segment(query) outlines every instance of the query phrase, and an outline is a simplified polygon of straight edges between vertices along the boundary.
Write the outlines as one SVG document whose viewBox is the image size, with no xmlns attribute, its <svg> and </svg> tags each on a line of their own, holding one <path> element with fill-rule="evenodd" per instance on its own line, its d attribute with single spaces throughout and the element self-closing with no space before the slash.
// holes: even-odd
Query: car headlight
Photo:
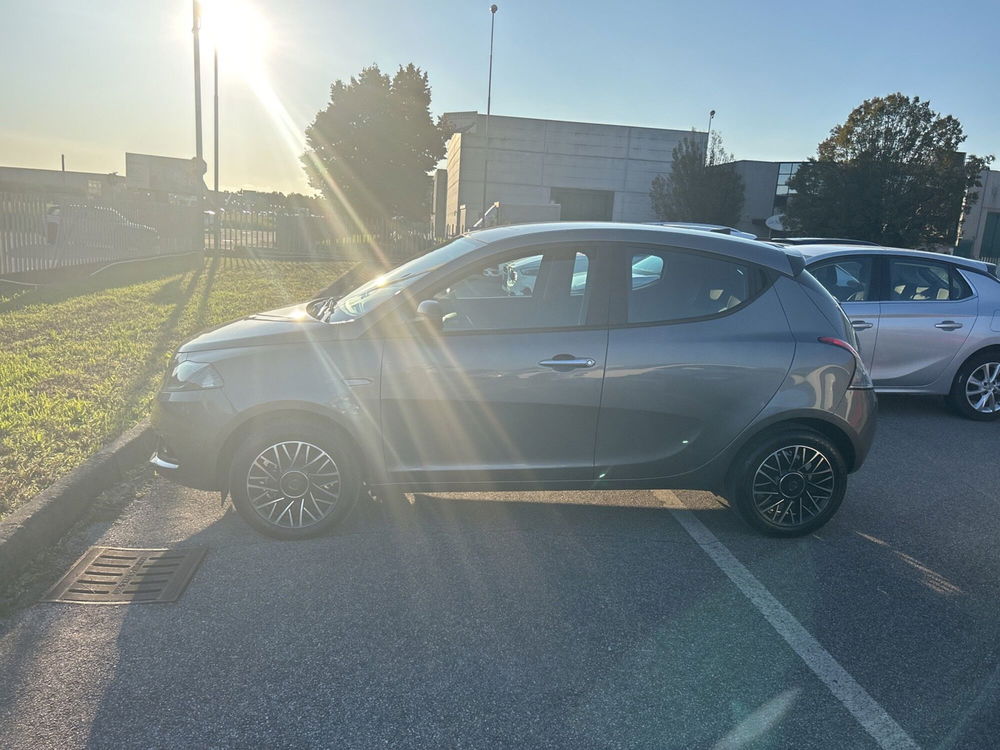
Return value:
<svg viewBox="0 0 1000 750">
<path fill-rule="evenodd" d="M 223 378 L 211 364 L 187 360 L 174 365 L 163 386 L 164 391 L 189 391 L 223 387 Z"/>
</svg>

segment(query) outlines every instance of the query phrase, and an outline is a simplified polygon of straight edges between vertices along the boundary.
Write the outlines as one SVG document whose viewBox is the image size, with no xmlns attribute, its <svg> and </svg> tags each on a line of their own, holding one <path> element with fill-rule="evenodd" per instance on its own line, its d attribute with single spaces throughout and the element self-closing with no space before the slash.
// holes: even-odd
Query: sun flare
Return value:
<svg viewBox="0 0 1000 750">
<path fill-rule="evenodd" d="M 272 41 L 269 21 L 254 6 L 241 0 L 201 0 L 201 37 L 208 47 L 218 49 L 221 66 L 243 75 L 258 72 L 263 65 Z"/>
</svg>

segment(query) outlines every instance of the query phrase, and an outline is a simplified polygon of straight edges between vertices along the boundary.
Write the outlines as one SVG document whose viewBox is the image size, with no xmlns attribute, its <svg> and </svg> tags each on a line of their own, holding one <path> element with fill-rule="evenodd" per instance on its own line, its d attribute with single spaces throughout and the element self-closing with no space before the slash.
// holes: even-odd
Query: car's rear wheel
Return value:
<svg viewBox="0 0 1000 750">
<path fill-rule="evenodd" d="M 341 435 L 314 425 L 282 422 L 250 436 L 236 449 L 230 468 L 230 492 L 236 509 L 250 525 L 262 533 L 280 539 L 304 539 L 324 533 L 343 519 L 357 501 L 360 485 L 360 473 L 355 453 Z"/>
<path fill-rule="evenodd" d="M 824 436 L 807 429 L 789 429 L 766 436 L 746 449 L 734 467 L 730 487 L 733 503 L 741 515 L 752 526 L 766 535 L 788 537 L 808 534 L 823 526 L 837 511 L 845 495 L 847 471 L 844 460 L 837 448 Z"/>
<path fill-rule="evenodd" d="M 957 413 L 967 418 L 980 421 L 990 421 L 1000 418 L 1000 354 L 987 353 L 972 357 L 962 366 L 957 375 L 948 399 L 950 404 Z"/>
</svg>

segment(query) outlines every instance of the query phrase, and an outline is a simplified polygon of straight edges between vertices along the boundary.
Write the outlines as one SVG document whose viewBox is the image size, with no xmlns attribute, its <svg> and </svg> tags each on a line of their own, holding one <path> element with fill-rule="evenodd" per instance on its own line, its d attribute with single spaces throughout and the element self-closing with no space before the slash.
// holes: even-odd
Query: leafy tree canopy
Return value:
<svg viewBox="0 0 1000 750">
<path fill-rule="evenodd" d="M 992 159 L 968 156 L 958 151 L 965 138 L 960 122 L 955 117 L 938 115 L 927 101 L 897 93 L 866 100 L 818 146 L 817 157 L 804 162 L 788 184 L 796 193 L 789 198 L 785 223 L 793 234 L 812 236 L 843 236 L 896 246 L 913 247 L 953 244 L 965 195 L 974 200 L 979 174 Z"/>
<path fill-rule="evenodd" d="M 744 182 L 732 164 L 732 155 L 725 152 L 720 135 L 713 132 L 707 156 L 705 146 L 698 140 L 684 138 L 674 149 L 672 155 L 672 170 L 669 176 L 658 175 L 652 182 L 650 196 L 654 212 L 659 220 L 721 224 L 731 226 L 739 222 L 744 200 Z"/>
<path fill-rule="evenodd" d="M 425 219 L 429 212 L 430 179 L 427 174 L 443 156 L 446 131 L 443 122 L 434 123 L 430 113 L 431 92 L 427 74 L 411 63 L 398 69 L 392 77 L 381 72 L 377 65 L 368 66 L 347 82 L 338 79 L 330 88 L 330 101 L 306 130 L 307 150 L 302 160 L 310 185 L 323 193 L 333 207 L 367 218 L 400 216 L 416 220 Z"/>
</svg>

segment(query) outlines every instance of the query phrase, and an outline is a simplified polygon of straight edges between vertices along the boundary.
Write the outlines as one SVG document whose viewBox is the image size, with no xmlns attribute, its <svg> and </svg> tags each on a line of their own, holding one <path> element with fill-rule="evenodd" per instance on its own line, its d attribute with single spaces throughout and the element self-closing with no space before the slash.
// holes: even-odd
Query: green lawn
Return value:
<svg viewBox="0 0 1000 750">
<path fill-rule="evenodd" d="M 219 259 L 206 261 L 202 268 L 146 281 L 112 286 L 100 278 L 73 288 L 52 288 L 12 292 L 0 283 L 0 516 L 45 488 L 148 414 L 150 404 L 170 355 L 182 340 L 202 329 L 250 313 L 309 298 L 351 267 L 351 263 L 308 263 Z"/>
</svg>

